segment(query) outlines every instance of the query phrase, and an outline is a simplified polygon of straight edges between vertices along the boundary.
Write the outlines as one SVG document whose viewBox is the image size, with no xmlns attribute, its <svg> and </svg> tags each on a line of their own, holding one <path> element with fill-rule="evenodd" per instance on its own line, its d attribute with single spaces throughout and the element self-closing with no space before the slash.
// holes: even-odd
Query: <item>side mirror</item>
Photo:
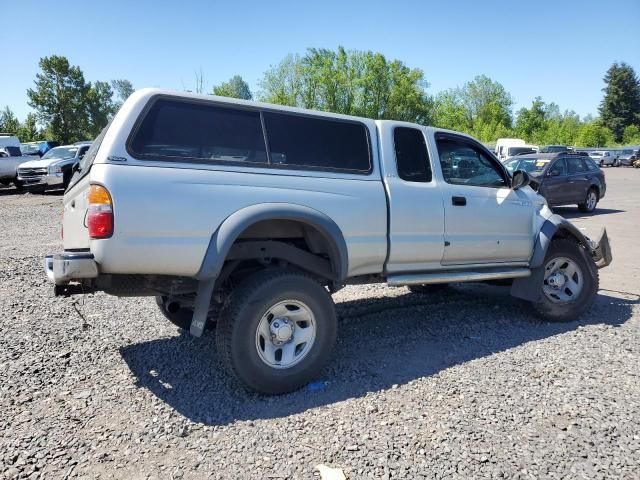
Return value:
<svg viewBox="0 0 640 480">
<path fill-rule="evenodd" d="M 523 170 L 516 170 L 513 175 L 511 188 L 514 190 L 517 190 L 526 186 L 530 184 L 531 178 L 528 173 Z"/>
<path fill-rule="evenodd" d="M 72 174 L 74 174 L 78 171 L 80 166 L 79 162 L 73 165 L 71 170 L 72 172 Z"/>
</svg>

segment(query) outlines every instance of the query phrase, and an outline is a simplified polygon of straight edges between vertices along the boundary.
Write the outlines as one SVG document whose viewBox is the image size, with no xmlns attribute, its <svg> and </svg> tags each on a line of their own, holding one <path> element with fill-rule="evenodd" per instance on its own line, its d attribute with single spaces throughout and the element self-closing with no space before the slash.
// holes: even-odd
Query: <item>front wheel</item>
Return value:
<svg viewBox="0 0 640 480">
<path fill-rule="evenodd" d="M 582 247 L 574 241 L 567 239 L 555 239 L 551 244 L 545 258 L 543 283 L 539 286 L 542 290 L 539 301 L 532 303 L 535 310 L 544 318 L 550 321 L 563 322 L 574 320 L 591 307 L 595 298 L 599 285 L 598 273 L 594 266 L 590 266 L 588 262 L 592 261 Z"/>
<path fill-rule="evenodd" d="M 220 315 L 216 338 L 218 353 L 227 370 L 251 390 L 269 394 L 281 394 L 298 389 L 314 378 L 328 361 L 336 339 L 337 321 L 333 302 L 327 290 L 313 278 L 301 272 L 279 269 L 259 272 L 251 276 L 231 294 Z"/>
</svg>

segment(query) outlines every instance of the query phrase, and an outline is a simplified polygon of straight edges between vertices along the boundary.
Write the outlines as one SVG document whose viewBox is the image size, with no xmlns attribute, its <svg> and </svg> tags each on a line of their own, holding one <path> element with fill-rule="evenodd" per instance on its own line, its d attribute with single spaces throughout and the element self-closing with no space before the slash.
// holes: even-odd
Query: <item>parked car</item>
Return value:
<svg viewBox="0 0 640 480">
<path fill-rule="evenodd" d="M 570 152 L 574 150 L 572 147 L 570 147 L 562 145 L 547 145 L 539 148 L 539 153 L 557 153 Z"/>
<path fill-rule="evenodd" d="M 618 164 L 626 166 L 632 166 L 635 161 L 640 158 L 639 149 L 622 149 L 618 158 Z"/>
<path fill-rule="evenodd" d="M 18 138 L 14 135 L 9 133 L 0 133 L 0 148 L 8 147 L 20 147 L 20 143 Z"/>
<path fill-rule="evenodd" d="M 508 158 L 520 155 L 535 153 L 537 153 L 537 148 L 534 148 L 534 146 L 521 146 L 517 147 L 509 147 L 506 149 L 508 157 L 506 158 Z"/>
<path fill-rule="evenodd" d="M 56 141 L 37 141 L 33 142 L 22 143 L 20 146 L 23 155 L 27 155 L 36 156 L 42 157 L 45 153 L 54 148 L 60 145 L 60 143 Z"/>
<path fill-rule="evenodd" d="M 0 183 L 5 186 L 9 186 L 13 182 L 17 189 L 21 189 L 22 185 L 17 180 L 17 166 L 24 161 L 20 149 L 20 143 L 17 137 L 11 134 L 4 134 L 0 133 Z"/>
<path fill-rule="evenodd" d="M 589 152 L 589 157 L 597 164 L 601 167 L 606 166 L 619 166 L 617 161 L 617 157 L 610 151 L 606 150 L 602 150 L 598 151 L 593 151 Z"/>
<path fill-rule="evenodd" d="M 18 181 L 27 189 L 33 191 L 44 191 L 50 188 L 61 188 L 66 189 L 72 176 L 74 167 L 80 162 L 90 147 L 91 143 L 82 143 L 84 144 L 62 146 L 56 147 L 50 150 L 39 159 L 21 163 L 18 168 Z"/>
<path fill-rule="evenodd" d="M 577 319 L 593 303 L 598 287 L 597 267 L 609 265 L 612 256 L 605 231 L 596 242 L 585 237 L 578 228 L 549 209 L 545 200 L 527 185 L 531 177 L 522 169 L 511 174 L 480 142 L 465 134 L 403 122 L 383 121 L 205 95 L 144 88 L 130 96 L 81 161 L 63 198 L 64 251 L 45 258 L 45 272 L 58 296 L 103 291 L 114 295 L 155 296 L 161 312 L 173 323 L 199 337 L 208 322 L 216 322 L 217 354 L 228 371 L 252 389 L 270 394 L 292 391 L 310 381 L 330 358 L 336 335 L 337 321 L 331 294 L 347 284 L 384 282 L 422 292 L 434 283 L 499 280 L 511 283 L 511 295 L 528 300 L 539 314 L 552 321 Z"/>
<path fill-rule="evenodd" d="M 504 164 L 509 171 L 525 170 L 531 177 L 531 184 L 540 194 L 544 196 L 550 206 L 577 204 L 581 212 L 592 212 L 600 199 L 604 197 L 606 192 L 605 174 L 589 156 L 566 152 L 564 153 L 538 154 L 522 155 L 509 160 Z"/>
</svg>

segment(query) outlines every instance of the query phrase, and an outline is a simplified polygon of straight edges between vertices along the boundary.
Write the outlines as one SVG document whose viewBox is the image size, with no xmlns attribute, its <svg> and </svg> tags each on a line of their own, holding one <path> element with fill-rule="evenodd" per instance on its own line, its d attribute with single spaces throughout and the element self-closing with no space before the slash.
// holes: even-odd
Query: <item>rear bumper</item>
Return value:
<svg viewBox="0 0 640 480">
<path fill-rule="evenodd" d="M 57 285 L 67 285 L 70 281 L 97 278 L 98 274 L 98 268 L 93 255 L 94 254 L 82 252 L 66 252 L 58 254 L 46 255 L 44 262 L 45 272 L 49 280 Z"/>
<path fill-rule="evenodd" d="M 605 228 L 603 228 L 598 236 L 596 240 L 588 239 L 593 260 L 598 268 L 603 268 L 609 265 L 612 261 L 612 253 L 607 233 Z"/>
</svg>

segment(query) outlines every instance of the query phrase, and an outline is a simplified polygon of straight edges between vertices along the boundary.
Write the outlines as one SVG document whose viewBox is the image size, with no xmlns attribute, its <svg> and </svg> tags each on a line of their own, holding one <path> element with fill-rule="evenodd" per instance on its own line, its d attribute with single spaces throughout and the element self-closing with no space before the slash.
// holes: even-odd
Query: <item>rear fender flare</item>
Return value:
<svg viewBox="0 0 640 480">
<path fill-rule="evenodd" d="M 323 213 L 309 207 L 295 204 L 277 203 L 264 203 L 250 206 L 237 211 L 226 218 L 212 236 L 199 271 L 195 277 L 199 280 L 206 280 L 215 279 L 219 275 L 229 251 L 240 234 L 250 226 L 258 222 L 268 220 L 290 220 L 304 223 L 316 229 L 324 238 L 329 246 L 332 269 L 338 282 L 342 282 L 346 279 L 348 268 L 348 255 L 346 243 L 340 229 L 332 219 Z"/>
</svg>

